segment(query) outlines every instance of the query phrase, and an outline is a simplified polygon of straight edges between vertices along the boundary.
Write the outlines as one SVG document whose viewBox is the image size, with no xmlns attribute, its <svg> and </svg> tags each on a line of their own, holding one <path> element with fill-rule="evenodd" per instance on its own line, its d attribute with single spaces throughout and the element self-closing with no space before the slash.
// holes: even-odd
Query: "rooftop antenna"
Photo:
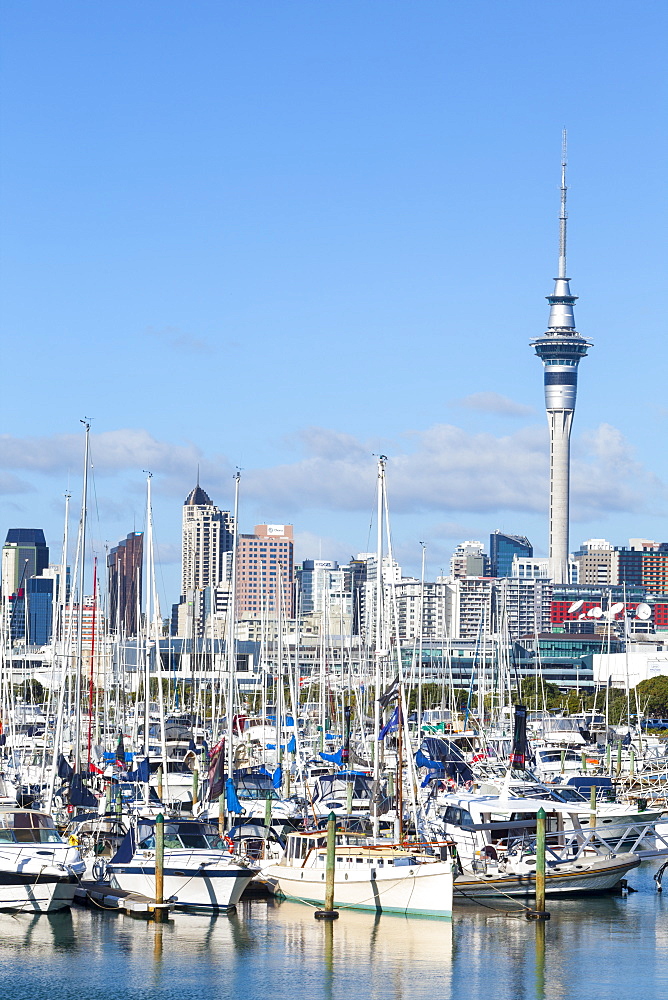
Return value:
<svg viewBox="0 0 668 1000">
<path fill-rule="evenodd" d="M 561 203 L 559 220 L 560 224 L 559 235 L 559 270 L 558 277 L 565 279 L 567 274 L 566 269 L 567 216 L 566 204 L 567 198 L 566 172 L 567 162 L 567 131 L 564 127 L 562 134 L 561 182 Z"/>
<path fill-rule="evenodd" d="M 196 484 L 198 488 L 200 484 L 200 465 L 198 461 L 197 466 L 197 482 Z"/>
</svg>

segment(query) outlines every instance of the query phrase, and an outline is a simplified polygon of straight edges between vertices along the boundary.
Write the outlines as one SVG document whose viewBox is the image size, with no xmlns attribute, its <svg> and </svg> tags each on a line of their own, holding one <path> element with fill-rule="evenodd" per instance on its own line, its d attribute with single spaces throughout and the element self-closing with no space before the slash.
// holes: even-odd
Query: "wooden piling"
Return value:
<svg viewBox="0 0 668 1000">
<path fill-rule="evenodd" d="M 155 831 L 155 900 L 156 906 L 154 912 L 154 921 L 161 922 L 164 918 L 164 912 L 163 908 L 164 898 L 164 817 L 161 813 L 156 816 Z"/>
<path fill-rule="evenodd" d="M 596 786 L 593 782 L 590 788 L 590 818 L 589 823 L 590 829 L 594 829 L 597 824 L 597 795 Z"/>
<path fill-rule="evenodd" d="M 535 889 L 535 908 L 526 912 L 527 919 L 544 920 L 550 920 L 550 914 L 545 909 L 546 849 L 546 813 L 541 806 L 536 815 L 536 866 Z"/>
<path fill-rule="evenodd" d="M 326 877 L 324 910 L 315 910 L 315 919 L 333 920 L 338 918 L 339 914 L 334 908 L 335 869 L 336 851 L 336 818 L 334 813 L 330 812 L 328 819 L 327 838 Z"/>
</svg>

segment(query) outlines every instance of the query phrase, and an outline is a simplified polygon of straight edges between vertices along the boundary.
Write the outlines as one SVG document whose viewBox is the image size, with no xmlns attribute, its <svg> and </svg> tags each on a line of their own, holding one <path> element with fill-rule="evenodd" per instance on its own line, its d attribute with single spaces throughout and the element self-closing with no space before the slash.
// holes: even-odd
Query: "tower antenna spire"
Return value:
<svg viewBox="0 0 668 1000">
<path fill-rule="evenodd" d="M 561 180 L 561 201 L 559 221 L 559 263 L 558 278 L 567 278 L 566 262 L 567 246 L 567 211 L 566 207 L 567 197 L 566 172 L 567 162 L 567 131 L 564 127 L 562 134 Z"/>
<path fill-rule="evenodd" d="M 531 343 L 544 366 L 545 405 L 550 433 L 550 477 L 549 540 L 550 574 L 555 584 L 569 584 L 570 449 L 570 436 L 576 401 L 578 364 L 593 345 L 576 331 L 573 307 L 577 297 L 571 294 L 566 268 L 567 191 L 566 178 L 567 156 L 567 133 L 565 128 L 562 132 L 560 233 L 559 244 L 559 270 L 553 294 L 547 297 L 550 307 L 547 332 Z"/>
</svg>

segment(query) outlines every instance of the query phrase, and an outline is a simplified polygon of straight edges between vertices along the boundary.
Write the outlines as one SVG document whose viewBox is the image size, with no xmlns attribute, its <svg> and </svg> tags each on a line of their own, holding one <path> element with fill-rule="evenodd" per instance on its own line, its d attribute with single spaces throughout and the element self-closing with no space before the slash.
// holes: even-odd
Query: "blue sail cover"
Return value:
<svg viewBox="0 0 668 1000">
<path fill-rule="evenodd" d="M 334 753 L 329 753 L 322 751 L 319 753 L 320 757 L 326 761 L 337 765 L 338 766 L 342 766 L 343 750 L 343 746 L 339 750 Z"/>
<path fill-rule="evenodd" d="M 138 765 L 136 769 L 128 773 L 127 778 L 128 782 L 143 783 L 148 782 L 149 778 L 150 770 L 148 758 L 144 758 Z"/>
<path fill-rule="evenodd" d="M 70 787 L 70 804 L 74 806 L 93 807 L 98 807 L 98 800 L 83 783 L 84 776 L 88 776 L 86 771 L 83 773 L 76 773 L 72 775 Z"/>
<path fill-rule="evenodd" d="M 443 769 L 448 777 L 455 779 L 461 783 L 465 783 L 473 779 L 473 774 L 465 759 L 464 753 L 454 742 L 434 737 L 425 737 L 416 755 L 416 765 L 426 767 L 432 770 L 438 770 Z"/>
<path fill-rule="evenodd" d="M 237 795 L 232 778 L 227 778 L 225 785 L 226 807 L 228 813 L 234 813 L 241 814 L 243 809 Z"/>
</svg>

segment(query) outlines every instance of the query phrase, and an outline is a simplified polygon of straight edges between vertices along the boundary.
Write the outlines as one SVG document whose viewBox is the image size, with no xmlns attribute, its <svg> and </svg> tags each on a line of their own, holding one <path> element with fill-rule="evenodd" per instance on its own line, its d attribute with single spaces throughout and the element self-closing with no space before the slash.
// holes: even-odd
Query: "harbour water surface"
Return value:
<svg viewBox="0 0 668 1000">
<path fill-rule="evenodd" d="M 310 907 L 296 903 L 255 900 L 242 903 L 236 915 L 214 917 L 176 913 L 168 924 L 157 925 L 117 914 L 76 909 L 69 913 L 46 916 L 0 914 L 0 996 L 19 1000 L 100 1000 L 112 997 L 121 1000 L 209 1000 L 215 998 L 326 1000 L 450 1000 L 530 1000 L 637 998 L 656 1000 L 668 996 L 668 896 L 657 895 L 653 878 L 656 862 L 631 873 L 629 881 L 639 892 L 616 896 L 547 901 L 552 919 L 546 923 L 544 947 L 540 928 L 525 919 L 517 902 L 489 901 L 494 910 L 479 905 L 457 906 L 453 922 L 344 911 L 333 925 L 317 922 Z"/>
</svg>

